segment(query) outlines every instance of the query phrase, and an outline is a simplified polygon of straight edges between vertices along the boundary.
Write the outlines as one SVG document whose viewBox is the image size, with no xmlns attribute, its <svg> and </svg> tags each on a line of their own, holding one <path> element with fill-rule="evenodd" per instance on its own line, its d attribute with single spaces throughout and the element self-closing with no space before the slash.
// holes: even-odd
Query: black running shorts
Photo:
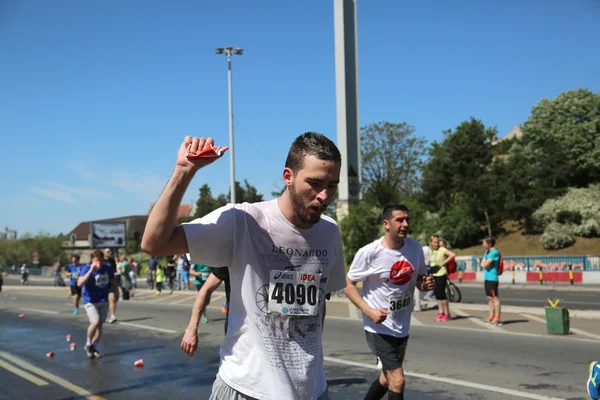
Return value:
<svg viewBox="0 0 600 400">
<path fill-rule="evenodd" d="M 78 287 L 80 286 L 74 285 L 76 286 L 70 286 L 71 294 L 73 295 L 77 295 L 81 296 L 82 292 L 82 288 Z"/>
<path fill-rule="evenodd" d="M 499 297 L 499 282 L 497 281 L 491 281 L 485 280 L 484 284 L 485 292 L 488 297 Z"/>
<path fill-rule="evenodd" d="M 434 290 L 434 294 L 436 298 L 436 300 L 447 300 L 446 290 L 447 280 L 447 275 L 443 275 L 441 276 L 433 276 L 436 286 Z"/>
<path fill-rule="evenodd" d="M 368 345 L 373 353 L 381 362 L 384 370 L 394 370 L 402 367 L 406 351 L 408 336 L 400 338 L 388 335 L 374 333 L 365 331 Z"/>
</svg>

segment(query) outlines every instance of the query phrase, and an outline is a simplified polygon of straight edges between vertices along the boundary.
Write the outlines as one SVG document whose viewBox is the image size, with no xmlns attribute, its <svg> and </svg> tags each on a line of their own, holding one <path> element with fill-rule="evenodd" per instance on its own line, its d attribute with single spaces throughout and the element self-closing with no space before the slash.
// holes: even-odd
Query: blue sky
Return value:
<svg viewBox="0 0 600 400">
<path fill-rule="evenodd" d="M 303 131 L 316 130 L 336 140 L 333 14 L 333 0 L 121 1 L 5 0 L 0 3 L 0 167 L 3 185 L 0 194 L 0 225 L 26 232 L 67 233 L 81 221 L 146 213 L 159 194 L 173 169 L 176 151 L 185 134 L 214 137 L 217 145 L 228 144 L 226 57 L 214 55 L 214 48 L 228 45 L 244 48 L 244 56 L 235 57 L 233 66 L 236 137 L 236 180 L 246 179 L 268 198 L 279 186 L 285 157 L 292 140 Z M 593 0 L 426 1 L 358 0 L 360 125 L 379 121 L 408 122 L 428 141 L 441 140 L 443 131 L 472 116 L 498 128 L 501 136 L 527 119 L 531 109 L 542 97 L 554 98 L 563 91 L 583 87 L 600 93 L 600 51 L 600 2 Z M 195 202 L 200 185 L 208 182 L 215 195 L 229 191 L 229 162 L 225 159 L 198 173 L 183 201 Z"/>
</svg>

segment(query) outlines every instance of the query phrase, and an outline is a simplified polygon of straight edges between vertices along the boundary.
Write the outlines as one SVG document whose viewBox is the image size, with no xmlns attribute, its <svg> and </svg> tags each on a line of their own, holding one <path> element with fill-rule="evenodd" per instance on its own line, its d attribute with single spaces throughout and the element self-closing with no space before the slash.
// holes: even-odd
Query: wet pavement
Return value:
<svg viewBox="0 0 600 400">
<path fill-rule="evenodd" d="M 106 325 L 98 349 L 104 356 L 100 359 L 88 360 L 83 351 L 87 321 L 84 311 L 75 317 L 65 296 L 32 295 L 12 291 L 8 297 L 0 296 L 0 399 L 42 399 L 46 400 L 83 398 L 126 399 L 136 398 L 155 399 L 207 399 L 218 367 L 218 347 L 223 334 L 224 317 L 217 306 L 207 310 L 210 323 L 199 325 L 200 347 L 195 356 L 191 359 L 178 348 L 190 315 L 191 305 L 186 303 L 164 304 L 162 299 L 120 302 L 117 312 L 120 323 Z M 406 398 L 433 399 L 541 399 L 552 398 L 585 399 L 585 383 L 590 357 L 598 353 L 598 340 L 566 340 L 561 337 L 496 335 L 486 327 L 481 330 L 458 327 L 446 328 L 413 324 L 406 361 L 407 377 Z M 324 341 L 326 374 L 332 399 L 361 399 L 378 373 L 373 356 L 368 349 L 360 321 L 353 319 L 328 318 L 325 324 Z M 45 385 L 41 386 L 20 375 L 19 370 L 44 381 Z M 65 338 L 70 333 L 78 348 L 72 353 Z M 471 318 L 464 318 L 453 323 L 468 326 Z M 145 368 L 135 368 L 134 362 L 144 359 Z M 48 351 L 56 352 L 53 358 L 45 357 Z M 18 318 L 19 313 L 25 313 L 24 318 Z"/>
</svg>

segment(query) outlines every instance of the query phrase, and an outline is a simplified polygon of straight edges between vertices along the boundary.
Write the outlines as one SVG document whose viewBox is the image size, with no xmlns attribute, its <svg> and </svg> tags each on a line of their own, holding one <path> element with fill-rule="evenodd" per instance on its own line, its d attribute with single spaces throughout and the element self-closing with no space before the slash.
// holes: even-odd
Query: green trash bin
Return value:
<svg viewBox="0 0 600 400">
<path fill-rule="evenodd" d="M 545 307 L 545 313 L 546 317 L 547 329 L 548 334 L 560 334 L 564 335 L 570 333 L 570 326 L 569 313 L 566 308 L 558 307 Z"/>
</svg>

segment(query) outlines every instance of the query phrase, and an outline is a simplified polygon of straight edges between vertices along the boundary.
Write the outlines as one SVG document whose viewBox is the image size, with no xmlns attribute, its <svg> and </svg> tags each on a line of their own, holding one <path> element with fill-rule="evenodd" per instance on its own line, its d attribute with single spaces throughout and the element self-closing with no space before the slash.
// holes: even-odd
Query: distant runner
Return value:
<svg viewBox="0 0 600 400">
<path fill-rule="evenodd" d="M 91 264 L 82 268 L 81 275 L 78 279 L 78 286 L 83 288 L 84 307 L 88 316 L 90 324 L 87 331 L 87 339 L 85 347 L 85 352 L 89 358 L 102 357 L 96 348 L 101 336 L 103 323 L 106 319 L 109 307 L 109 292 L 111 288 L 117 286 L 116 277 L 110 264 L 105 262 L 103 252 L 97 249 L 93 254 Z"/>
<path fill-rule="evenodd" d="M 70 280 L 70 290 L 73 297 L 74 305 L 74 309 L 73 314 L 76 315 L 79 313 L 79 304 L 82 291 L 81 287 L 78 286 L 78 279 L 80 275 L 83 265 L 80 264 L 80 255 L 73 255 L 71 258 L 71 264 L 68 265 L 65 270 L 67 276 Z"/>
</svg>

